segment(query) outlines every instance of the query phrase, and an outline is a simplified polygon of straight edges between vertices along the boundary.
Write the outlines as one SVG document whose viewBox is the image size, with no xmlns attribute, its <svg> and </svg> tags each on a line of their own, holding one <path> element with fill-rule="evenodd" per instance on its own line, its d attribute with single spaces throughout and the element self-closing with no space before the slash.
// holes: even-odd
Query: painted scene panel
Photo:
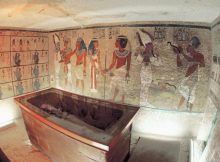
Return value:
<svg viewBox="0 0 220 162">
<path fill-rule="evenodd" d="M 208 80 L 210 68 L 211 47 L 210 40 L 210 30 L 200 28 L 181 27 L 165 26 L 145 27 L 107 27 L 90 29 L 70 30 L 53 33 L 50 34 L 50 39 L 54 39 L 52 49 L 54 56 L 55 78 L 56 86 L 65 89 L 78 93 L 90 96 L 127 104 L 140 105 L 146 108 L 155 108 L 171 110 L 200 112 L 203 111 L 208 93 Z"/>
</svg>

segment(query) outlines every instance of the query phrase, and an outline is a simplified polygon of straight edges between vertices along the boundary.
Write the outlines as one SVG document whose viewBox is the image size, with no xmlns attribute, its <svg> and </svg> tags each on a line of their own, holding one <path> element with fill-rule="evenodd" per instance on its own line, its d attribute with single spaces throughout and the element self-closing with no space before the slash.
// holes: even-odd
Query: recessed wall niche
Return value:
<svg viewBox="0 0 220 162">
<path fill-rule="evenodd" d="M 5 30 L 0 32 L 0 99 L 3 99 L 19 95 L 37 90 L 43 89 L 49 87 L 49 64 L 48 41 L 48 37 L 47 33 L 38 32 L 20 31 L 15 31 Z"/>
</svg>

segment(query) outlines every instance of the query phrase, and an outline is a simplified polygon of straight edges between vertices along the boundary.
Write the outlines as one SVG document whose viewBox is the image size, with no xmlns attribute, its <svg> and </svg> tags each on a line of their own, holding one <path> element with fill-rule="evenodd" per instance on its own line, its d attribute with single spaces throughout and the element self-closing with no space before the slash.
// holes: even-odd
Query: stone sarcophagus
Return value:
<svg viewBox="0 0 220 162">
<path fill-rule="evenodd" d="M 54 88 L 49 89 L 15 98 L 16 103 L 20 106 L 23 116 L 27 132 L 31 142 L 54 161 L 59 162 L 121 162 L 129 155 L 131 134 L 131 128 L 133 119 L 139 108 L 134 106 L 119 104 L 98 99 L 82 96 Z"/>
</svg>

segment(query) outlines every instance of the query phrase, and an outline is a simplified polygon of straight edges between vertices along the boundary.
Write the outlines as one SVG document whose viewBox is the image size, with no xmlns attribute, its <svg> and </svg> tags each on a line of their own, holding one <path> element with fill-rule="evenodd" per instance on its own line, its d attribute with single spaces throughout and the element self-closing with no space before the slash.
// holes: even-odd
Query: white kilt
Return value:
<svg viewBox="0 0 220 162">
<path fill-rule="evenodd" d="M 126 67 L 127 66 L 123 66 L 123 67 L 118 68 L 120 69 L 115 69 L 114 72 L 114 77 L 113 75 L 111 79 L 110 86 L 112 88 L 117 88 L 123 93 L 125 93 L 127 83 L 126 81 L 126 77 L 125 77 L 127 72 Z"/>
</svg>

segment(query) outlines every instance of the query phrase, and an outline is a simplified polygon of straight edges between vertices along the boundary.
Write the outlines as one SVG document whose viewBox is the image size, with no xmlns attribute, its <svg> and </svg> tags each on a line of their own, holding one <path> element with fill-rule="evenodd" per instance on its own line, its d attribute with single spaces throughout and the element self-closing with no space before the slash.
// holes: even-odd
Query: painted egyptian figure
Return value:
<svg viewBox="0 0 220 162">
<path fill-rule="evenodd" d="M 23 84 L 22 82 L 17 82 L 16 91 L 18 95 L 20 95 L 24 93 L 24 89 Z"/>
<path fill-rule="evenodd" d="M 64 47 L 60 52 L 61 58 L 62 59 L 58 62 L 63 63 L 64 68 L 65 80 L 65 85 L 70 85 L 71 87 L 72 83 L 71 68 L 70 59 L 67 60 L 66 58 L 69 53 L 71 52 L 71 48 L 69 48 L 69 45 L 70 39 L 66 38 L 64 38 Z"/>
<path fill-rule="evenodd" d="M 127 81 L 128 77 L 130 77 L 129 73 L 131 61 L 131 51 L 126 49 L 128 42 L 127 36 L 121 35 L 117 37 L 115 42 L 115 46 L 117 49 L 113 52 L 112 57 L 112 61 L 108 69 L 105 70 L 105 72 L 111 71 L 114 67 L 114 70 L 110 85 L 112 90 L 114 90 L 113 95 L 112 101 L 115 101 L 116 98 L 119 93 L 121 94 L 121 102 L 124 103 L 125 98 Z"/>
<path fill-rule="evenodd" d="M 86 60 L 87 50 L 86 45 L 84 41 L 81 37 L 79 37 L 76 42 L 75 49 L 71 52 L 65 56 L 64 61 L 65 62 L 69 62 L 72 56 L 75 55 L 76 55 L 76 61 L 74 69 L 74 71 L 76 79 L 76 87 L 78 90 L 79 86 L 79 83 L 81 83 L 81 91 L 83 94 L 84 90 L 84 77 L 86 74 Z"/>
<path fill-rule="evenodd" d="M 20 66 L 21 61 L 20 57 L 20 53 L 16 53 L 14 58 L 14 62 L 16 66 Z"/>
<path fill-rule="evenodd" d="M 140 106 L 151 107 L 153 106 L 148 102 L 148 98 L 149 88 L 152 82 L 152 65 L 157 66 L 163 65 L 162 64 L 162 62 L 158 54 L 156 54 L 154 49 L 155 47 L 155 42 L 153 36 L 148 32 L 143 29 L 141 29 L 136 32 L 139 44 L 139 47 L 137 47 L 135 52 L 136 60 L 137 63 L 141 64 L 141 68 L 140 75 L 141 80 L 140 99 Z"/>
<path fill-rule="evenodd" d="M 97 92 L 97 76 L 98 70 L 101 71 L 100 68 L 101 70 L 100 56 L 99 43 L 97 39 L 95 38 L 93 38 L 90 43 L 88 49 L 88 53 L 90 56 L 90 68 L 91 84 L 91 92 Z"/>
<path fill-rule="evenodd" d="M 179 91 L 181 95 L 178 106 L 178 108 L 179 110 L 185 101 L 186 101 L 186 108 L 187 108 L 191 111 L 192 111 L 193 103 L 195 99 L 195 96 L 196 86 L 198 82 L 199 77 L 198 73 L 199 69 L 199 67 L 205 67 L 205 62 L 203 54 L 197 51 L 197 50 L 201 44 L 201 43 L 198 37 L 195 36 L 191 38 L 190 44 L 186 45 L 179 46 L 178 48 L 174 48 L 174 51 L 177 55 L 177 65 L 178 67 L 182 67 L 183 65 L 182 61 L 185 60 L 187 61 L 187 69 L 185 75 L 185 77 L 183 78 L 179 87 Z"/>
</svg>

